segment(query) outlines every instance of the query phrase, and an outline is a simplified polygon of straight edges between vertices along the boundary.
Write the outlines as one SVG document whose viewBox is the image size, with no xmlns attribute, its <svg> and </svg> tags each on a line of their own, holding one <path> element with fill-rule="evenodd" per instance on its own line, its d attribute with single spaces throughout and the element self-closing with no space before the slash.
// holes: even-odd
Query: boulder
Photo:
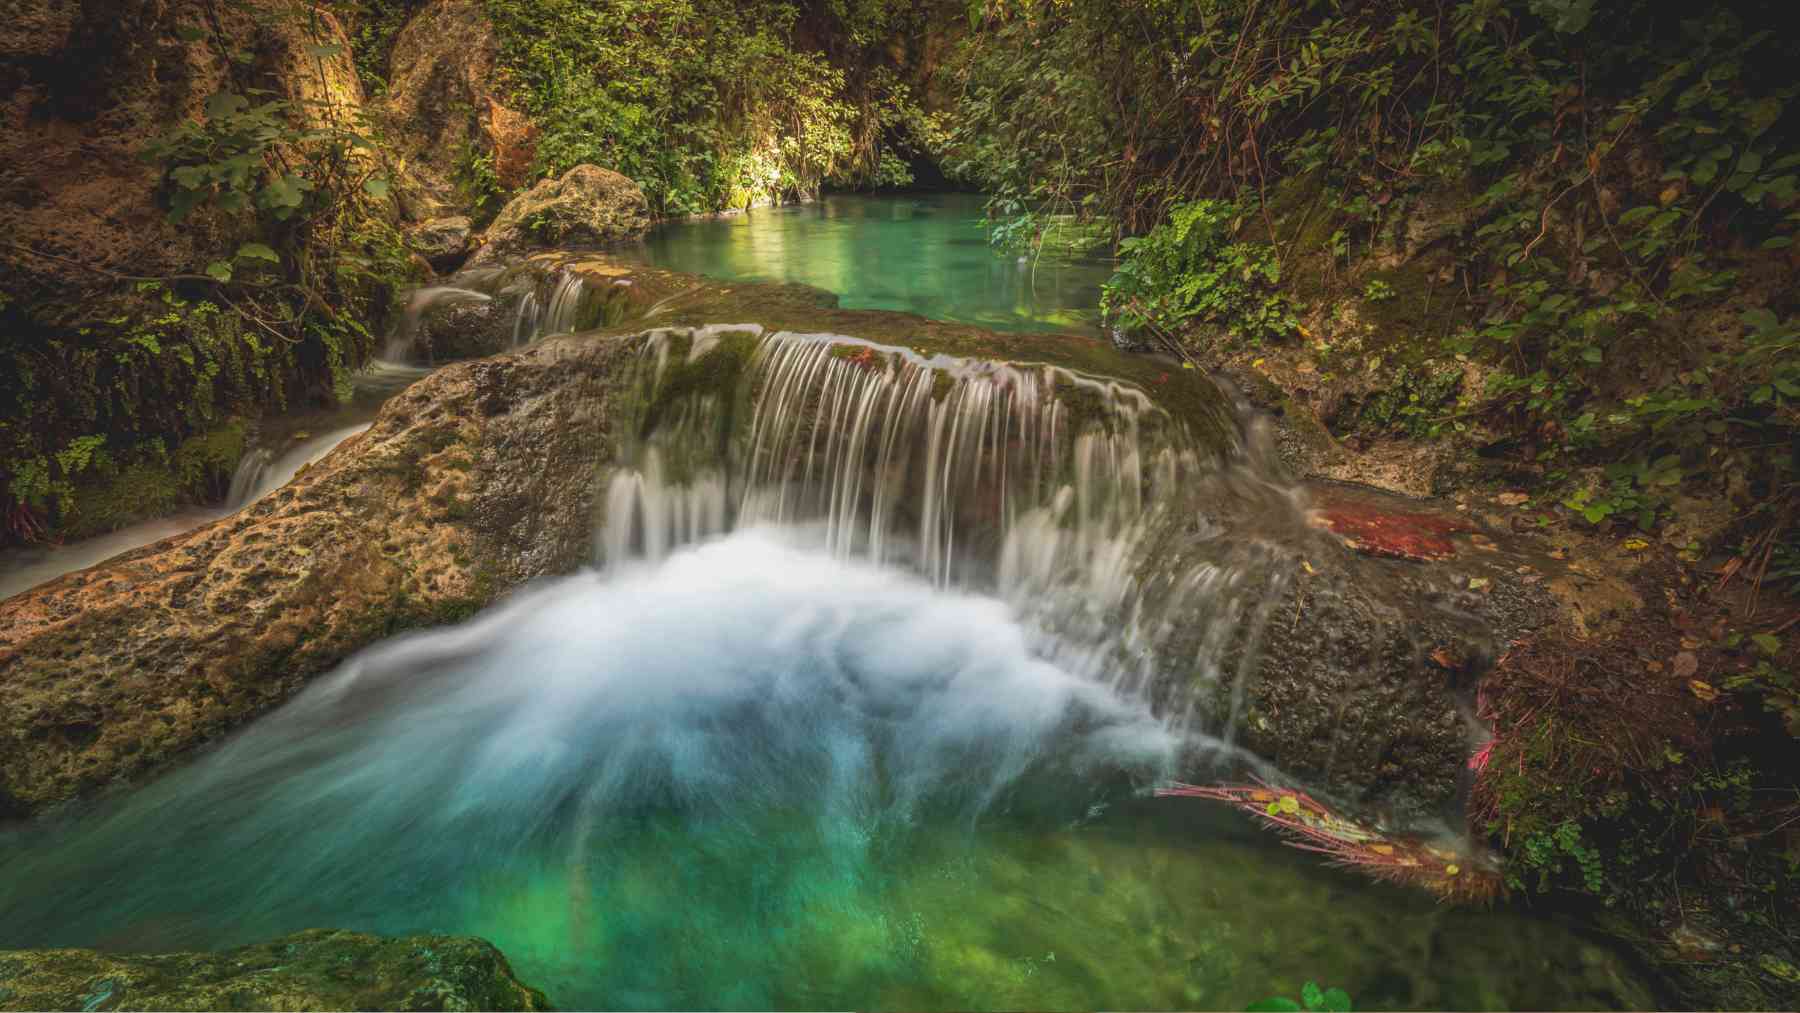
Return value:
<svg viewBox="0 0 1800 1013">
<path fill-rule="evenodd" d="M 424 258 L 436 272 L 443 273 L 455 269 L 467 256 L 473 229 L 471 218 L 458 215 L 430 219 L 407 229 L 405 235 L 407 247 Z"/>
<path fill-rule="evenodd" d="M 471 260 L 472 265 L 491 262 L 506 254 L 534 247 L 600 244 L 640 236 L 650 225 L 649 205 L 641 189 L 628 178 L 616 172 L 593 165 L 579 165 L 555 180 L 544 180 L 509 202 L 486 232 L 484 244 Z"/>
<path fill-rule="evenodd" d="M 305 1010 L 545 1010 L 551 1008 L 542 992 L 519 981 L 501 951 L 481 939 L 464 936 L 425 935 L 389 938 L 347 931 L 307 930 L 264 943 L 224 951 L 157 954 L 115 954 L 82 949 L 0 951 L 0 1010 L 98 1010 L 131 1009 L 192 1010 L 254 1009 Z"/>
</svg>

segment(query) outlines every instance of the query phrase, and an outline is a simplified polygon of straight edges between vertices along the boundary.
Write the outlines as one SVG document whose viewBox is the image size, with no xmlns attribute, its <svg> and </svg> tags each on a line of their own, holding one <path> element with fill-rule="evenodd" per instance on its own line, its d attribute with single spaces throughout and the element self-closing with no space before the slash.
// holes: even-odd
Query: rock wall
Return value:
<svg viewBox="0 0 1800 1013">
<path fill-rule="evenodd" d="M 494 30 L 479 0 L 435 0 L 414 16 L 396 37 L 389 61 L 389 91 L 377 108 L 397 153 L 411 166 L 414 184 L 401 193 L 408 216 L 421 221 L 463 211 L 456 184 L 459 171 L 470 158 L 488 156 L 500 185 L 511 190 L 524 184 L 534 156 L 537 130 L 526 117 L 510 106 L 509 85 L 499 61 L 499 46 Z"/>
</svg>

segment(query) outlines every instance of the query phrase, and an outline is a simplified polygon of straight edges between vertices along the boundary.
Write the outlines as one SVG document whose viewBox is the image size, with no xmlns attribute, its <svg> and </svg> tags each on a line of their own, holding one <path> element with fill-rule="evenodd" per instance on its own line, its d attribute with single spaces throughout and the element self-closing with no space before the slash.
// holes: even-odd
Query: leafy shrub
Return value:
<svg viewBox="0 0 1800 1013">
<path fill-rule="evenodd" d="M 1102 309 L 1107 318 L 1129 329 L 1150 327 L 1172 332 L 1193 322 L 1214 325 L 1245 341 L 1256 342 L 1284 337 L 1296 326 L 1292 303 L 1277 289 L 1281 272 L 1272 247 L 1265 243 L 1233 242 L 1230 237 L 1243 214 L 1239 206 L 1221 201 L 1203 200 L 1174 206 L 1167 220 L 1143 237 L 1130 238 L 1120 243 L 1120 264 L 1103 289 Z"/>
</svg>

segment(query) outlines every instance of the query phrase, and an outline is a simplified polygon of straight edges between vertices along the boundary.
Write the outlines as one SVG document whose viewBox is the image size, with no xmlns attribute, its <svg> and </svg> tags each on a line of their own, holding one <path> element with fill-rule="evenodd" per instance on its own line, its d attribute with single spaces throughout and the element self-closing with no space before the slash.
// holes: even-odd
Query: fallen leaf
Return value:
<svg viewBox="0 0 1800 1013">
<path fill-rule="evenodd" d="M 1651 661 L 1646 663 L 1646 670 L 1652 673 L 1661 673 L 1665 667 L 1662 662 L 1656 661 Z"/>
<path fill-rule="evenodd" d="M 1528 494 L 1521 492 L 1506 492 L 1498 495 L 1497 499 L 1499 503 L 1505 506 L 1518 506 L 1528 502 L 1530 498 Z"/>
<path fill-rule="evenodd" d="M 1460 667 L 1453 656 L 1444 648 L 1440 647 L 1431 651 L 1430 658 L 1441 667 L 1452 671 Z"/>
<path fill-rule="evenodd" d="M 1690 651 L 1683 651 L 1674 656 L 1672 663 L 1673 674 L 1678 678 L 1688 679 L 1692 677 L 1697 673 L 1698 665 L 1698 658 Z"/>
<path fill-rule="evenodd" d="M 1697 698 L 1705 702 L 1710 702 L 1718 698 L 1718 691 L 1708 683 L 1697 679 L 1690 679 L 1688 683 L 1690 689 Z"/>
<path fill-rule="evenodd" d="M 1460 870 L 1458 865 L 1455 864 L 1451 864 L 1446 866 L 1444 871 L 1447 876 L 1454 876 L 1458 874 Z"/>
<path fill-rule="evenodd" d="M 1561 560 L 1568 558 L 1565 550 L 1561 548 L 1553 549 L 1549 554 L 1550 558 Z"/>
<path fill-rule="evenodd" d="M 1627 551 L 1635 552 L 1639 552 L 1648 548 L 1650 544 L 1647 540 L 1636 537 L 1625 539 L 1623 546 Z"/>
<path fill-rule="evenodd" d="M 1477 590 L 1485 592 L 1490 588 L 1491 581 L 1487 578 L 1470 578 L 1467 585 L 1469 590 Z"/>
</svg>

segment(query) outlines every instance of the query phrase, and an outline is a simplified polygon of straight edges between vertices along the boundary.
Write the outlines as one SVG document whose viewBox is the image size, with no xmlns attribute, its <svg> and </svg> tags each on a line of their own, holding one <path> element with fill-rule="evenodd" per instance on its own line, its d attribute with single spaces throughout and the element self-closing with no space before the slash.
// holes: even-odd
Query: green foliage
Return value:
<svg viewBox="0 0 1800 1013">
<path fill-rule="evenodd" d="M 1437 311 L 1476 323 L 1445 341 L 1416 329 L 1433 295 L 1414 301 L 1381 277 L 1357 292 L 1407 365 L 1437 354 L 1487 363 L 1491 387 L 1466 412 L 1561 481 L 1613 464 L 1599 489 L 1566 491 L 1578 517 L 1659 524 L 1676 489 L 1731 491 L 1764 523 L 1783 523 L 1800 491 L 1792 451 L 1800 424 L 1800 313 L 1786 259 L 1800 222 L 1800 86 L 1766 8 L 1745 0 L 1690 13 L 1645 0 L 1460 0 L 1439 6 L 1411 0 L 1258 5 L 1224 1 L 987 0 L 970 8 L 972 30 L 947 68 L 958 92 L 953 128 L 943 147 L 946 167 L 994 194 L 997 238 L 1012 245 L 1036 235 L 1034 216 L 1052 212 L 1109 220 L 1124 235 L 1145 234 L 1201 200 L 1252 210 L 1243 236 L 1273 242 L 1285 285 L 1310 285 L 1372 253 L 1410 253 L 1407 229 L 1433 217 L 1445 226 Z M 1194 275 L 1170 270 L 1136 284 L 1146 320 L 1181 320 Z M 1280 207 L 1271 195 L 1282 182 L 1317 179 L 1310 208 Z M 1651 466 L 1672 456 L 1680 460 L 1679 485 L 1658 484 L 1674 471 Z M 1150 299 L 1155 285 L 1181 309 L 1159 312 Z"/>
<path fill-rule="evenodd" d="M 639 183 L 657 214 L 670 215 L 748 206 L 759 199 L 783 199 L 815 193 L 823 182 L 894 181 L 894 164 L 881 162 L 880 130 L 917 114 L 891 74 L 867 74 L 855 89 L 841 66 L 795 44 L 798 7 L 773 0 L 738 5 L 709 0 L 486 0 L 501 37 L 505 59 L 524 86 L 527 109 L 544 128 L 537 150 L 536 174 L 555 175 L 585 161 L 613 168 Z M 888 22 L 904 5 L 869 1 L 835 11 L 852 23 L 852 35 Z"/>
<path fill-rule="evenodd" d="M 389 215 L 386 175 L 368 124 L 347 107 L 275 99 L 241 81 L 229 80 L 206 102 L 201 115 L 178 123 L 146 144 L 142 157 L 160 170 L 169 219 L 182 229 L 195 229 L 217 245 L 185 274 L 122 286 L 88 312 L 105 320 L 71 330 L 56 306 L 0 306 L 0 489 L 8 515 L 31 510 L 64 534 L 91 533 L 194 497 L 223 493 L 214 480 L 222 466 L 195 443 L 230 417 L 259 415 L 323 393 L 348 397 L 351 372 L 365 361 L 375 345 L 369 330 L 388 311 L 395 288 L 412 270 Z M 338 47 L 324 42 L 316 10 L 278 6 L 263 12 L 269 18 L 294 18 L 318 74 Z"/>
<path fill-rule="evenodd" d="M 1129 329 L 1152 327 L 1172 332 L 1194 322 L 1216 327 L 1241 340 L 1253 343 L 1285 336 L 1296 326 L 1293 305 L 1278 288 L 1280 268 L 1270 244 L 1231 240 L 1245 213 L 1237 205 L 1204 199 L 1173 207 L 1168 220 L 1143 237 L 1127 239 L 1121 244 L 1119 268 L 1103 288 L 1101 307 L 1107 318 Z"/>
<path fill-rule="evenodd" d="M 1315 982 L 1307 981 L 1302 989 L 1300 1001 L 1282 997 L 1274 997 L 1251 1004 L 1245 1008 L 1252 1013 L 1335 1013 L 1350 1013 L 1354 1009 L 1351 997 L 1342 988 L 1321 989 Z"/>
</svg>

